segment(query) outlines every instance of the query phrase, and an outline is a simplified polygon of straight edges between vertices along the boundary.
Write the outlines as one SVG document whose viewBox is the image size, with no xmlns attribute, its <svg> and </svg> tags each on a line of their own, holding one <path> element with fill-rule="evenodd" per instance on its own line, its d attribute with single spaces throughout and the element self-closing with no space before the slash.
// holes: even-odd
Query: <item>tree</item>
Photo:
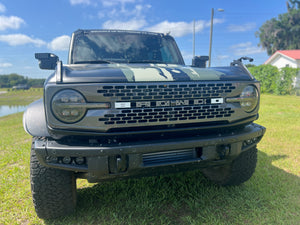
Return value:
<svg viewBox="0 0 300 225">
<path fill-rule="evenodd" d="M 1 88 L 6 87 L 10 87 L 20 84 L 26 84 L 26 80 L 23 76 L 16 74 L 12 73 L 14 74 L 5 75 L 1 75 L 0 78 L 0 86 Z"/>
<path fill-rule="evenodd" d="M 31 87 L 43 87 L 43 83 L 45 82 L 45 79 L 33 79 L 26 77 L 13 73 L 14 74 L 4 75 L 0 75 L 0 88 L 10 88 L 17 85 L 27 85 Z"/>
<path fill-rule="evenodd" d="M 260 27 L 258 32 L 256 32 L 256 36 L 260 38 L 260 42 L 259 44 L 262 48 L 267 50 L 268 55 L 271 55 L 278 50 L 300 49 L 300 0 L 290 0 L 287 3 L 288 12 L 283 14 L 279 14 L 278 18 L 273 18 L 267 21 Z"/>
</svg>

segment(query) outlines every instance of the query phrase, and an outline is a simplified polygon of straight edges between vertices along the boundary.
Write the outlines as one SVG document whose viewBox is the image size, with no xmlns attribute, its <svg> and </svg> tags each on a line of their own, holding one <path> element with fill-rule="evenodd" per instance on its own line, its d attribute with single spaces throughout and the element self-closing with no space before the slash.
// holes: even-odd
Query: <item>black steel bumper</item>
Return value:
<svg viewBox="0 0 300 225">
<path fill-rule="evenodd" d="M 78 177 L 85 178 L 90 182 L 96 182 L 116 178 L 170 172 L 175 171 L 188 170 L 226 164 L 231 162 L 242 152 L 256 146 L 264 134 L 266 129 L 260 125 L 254 124 L 250 124 L 243 129 L 229 134 L 199 135 L 195 137 L 188 138 L 166 139 L 148 141 L 104 146 L 91 143 L 74 145 L 74 143 L 65 144 L 49 139 L 34 139 L 33 147 L 41 164 L 49 167 L 68 170 L 75 171 Z"/>
</svg>

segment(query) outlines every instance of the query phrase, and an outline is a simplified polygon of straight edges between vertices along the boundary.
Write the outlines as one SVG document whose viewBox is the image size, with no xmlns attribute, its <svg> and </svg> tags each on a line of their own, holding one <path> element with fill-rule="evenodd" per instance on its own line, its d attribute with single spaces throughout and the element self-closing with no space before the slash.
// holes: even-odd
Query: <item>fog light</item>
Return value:
<svg viewBox="0 0 300 225">
<path fill-rule="evenodd" d="M 248 140 L 247 141 L 248 146 L 249 145 L 252 144 L 252 140 L 250 139 Z"/>
<path fill-rule="evenodd" d="M 71 157 L 64 157 L 62 160 L 63 163 L 66 164 L 70 164 L 72 160 Z"/>
<path fill-rule="evenodd" d="M 75 158 L 75 160 L 76 164 L 80 165 L 84 164 L 85 160 L 85 158 L 83 157 L 79 157 Z"/>
<path fill-rule="evenodd" d="M 58 159 L 57 157 L 47 156 L 45 159 L 46 163 L 57 163 Z"/>
</svg>

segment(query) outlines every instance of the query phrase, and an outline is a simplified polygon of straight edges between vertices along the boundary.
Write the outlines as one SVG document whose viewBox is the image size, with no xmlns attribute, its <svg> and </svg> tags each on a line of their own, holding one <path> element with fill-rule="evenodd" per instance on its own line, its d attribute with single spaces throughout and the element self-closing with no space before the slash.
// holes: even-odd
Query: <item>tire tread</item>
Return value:
<svg viewBox="0 0 300 225">
<path fill-rule="evenodd" d="M 34 149 L 31 149 L 30 174 L 31 189 L 32 193 L 33 201 L 37 215 L 43 219 L 49 219 L 64 216 L 74 211 L 76 203 L 76 183 L 75 178 L 73 172 L 50 168 L 41 165 L 36 156 Z"/>
</svg>

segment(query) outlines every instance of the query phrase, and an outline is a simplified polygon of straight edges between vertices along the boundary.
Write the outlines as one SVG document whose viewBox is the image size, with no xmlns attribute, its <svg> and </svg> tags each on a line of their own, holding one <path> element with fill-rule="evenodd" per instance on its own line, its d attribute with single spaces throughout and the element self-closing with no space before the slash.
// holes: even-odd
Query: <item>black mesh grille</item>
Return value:
<svg viewBox="0 0 300 225">
<path fill-rule="evenodd" d="M 183 84 L 155 85 L 135 85 L 113 86 L 105 86 L 101 89 L 96 91 L 104 97 L 117 97 L 121 100 L 127 101 L 142 100 L 172 99 L 200 98 L 207 98 L 216 97 L 220 96 L 225 93 L 229 93 L 236 88 L 230 83 L 210 83 L 206 84 Z"/>
<path fill-rule="evenodd" d="M 121 114 L 106 114 L 103 118 L 99 118 L 99 121 L 104 121 L 105 124 L 129 124 L 142 123 L 165 122 L 178 121 L 197 120 L 202 119 L 223 118 L 230 117 L 234 111 L 230 108 L 223 108 L 218 105 L 206 105 L 202 106 L 180 107 L 157 108 L 151 109 L 152 108 L 132 109 L 121 110 Z"/>
</svg>

